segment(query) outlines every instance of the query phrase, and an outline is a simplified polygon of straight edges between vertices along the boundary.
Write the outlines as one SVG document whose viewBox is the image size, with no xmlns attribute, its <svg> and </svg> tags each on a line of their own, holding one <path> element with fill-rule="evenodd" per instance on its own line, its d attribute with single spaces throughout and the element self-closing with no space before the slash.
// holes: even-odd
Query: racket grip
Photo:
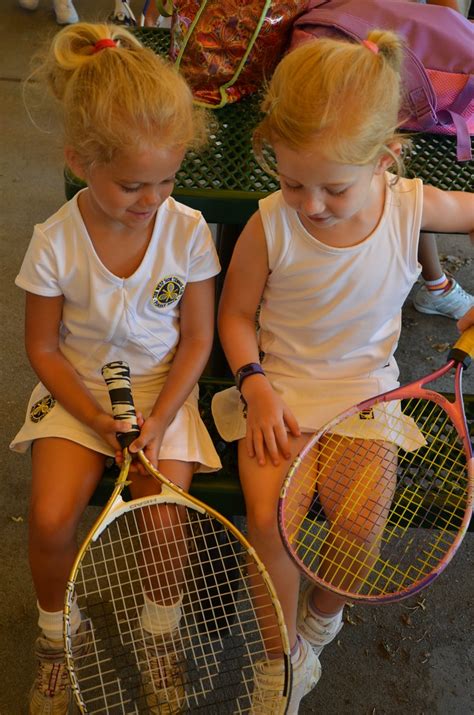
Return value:
<svg viewBox="0 0 474 715">
<path fill-rule="evenodd" d="M 132 427 L 128 432 L 122 432 L 116 433 L 117 438 L 123 450 L 127 447 L 137 438 L 140 433 L 140 429 L 138 425 L 131 387 L 130 371 L 129 366 L 125 361 L 113 361 L 103 366 L 102 371 L 102 375 L 108 388 L 112 409 L 113 416 L 117 420 L 123 420 L 131 423 Z"/>
<path fill-rule="evenodd" d="M 464 331 L 451 350 L 449 354 L 449 359 L 454 359 L 457 363 L 462 363 L 466 369 L 474 356 L 474 326 L 471 326 Z"/>
</svg>

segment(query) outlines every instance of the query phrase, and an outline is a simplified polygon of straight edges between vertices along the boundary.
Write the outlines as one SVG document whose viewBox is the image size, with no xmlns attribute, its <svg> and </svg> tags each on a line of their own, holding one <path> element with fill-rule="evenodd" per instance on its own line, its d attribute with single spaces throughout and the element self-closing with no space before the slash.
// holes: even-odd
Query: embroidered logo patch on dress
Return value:
<svg viewBox="0 0 474 715">
<path fill-rule="evenodd" d="M 162 279 L 157 285 L 154 291 L 152 299 L 153 304 L 158 308 L 163 308 L 177 302 L 184 292 L 185 284 L 181 279 L 175 276 L 169 276 L 169 277 Z"/>
<path fill-rule="evenodd" d="M 32 406 L 30 412 L 30 418 L 32 422 L 37 423 L 41 421 L 52 409 L 55 405 L 56 401 L 50 393 L 41 399 Z"/>
</svg>

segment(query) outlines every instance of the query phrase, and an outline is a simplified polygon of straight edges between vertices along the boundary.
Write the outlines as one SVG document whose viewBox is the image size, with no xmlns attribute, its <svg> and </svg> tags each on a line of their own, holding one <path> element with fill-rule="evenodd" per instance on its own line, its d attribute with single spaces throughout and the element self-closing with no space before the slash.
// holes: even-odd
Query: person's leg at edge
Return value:
<svg viewBox="0 0 474 715">
<path fill-rule="evenodd" d="M 446 275 L 440 261 L 435 233 L 422 232 L 419 239 L 418 258 L 422 268 L 421 276 L 423 280 L 423 284 L 416 293 L 413 299 L 414 307 L 420 312 L 430 314 L 436 314 L 458 319 L 468 311 L 474 304 L 474 297 L 465 291 L 459 283 L 451 276 Z"/>
</svg>

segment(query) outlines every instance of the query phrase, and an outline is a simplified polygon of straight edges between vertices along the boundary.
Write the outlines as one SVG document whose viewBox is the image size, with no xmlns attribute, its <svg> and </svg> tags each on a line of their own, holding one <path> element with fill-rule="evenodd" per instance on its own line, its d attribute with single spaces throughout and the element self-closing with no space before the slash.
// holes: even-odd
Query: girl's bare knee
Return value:
<svg viewBox="0 0 474 715">
<path fill-rule="evenodd" d="M 247 510 L 247 522 L 249 533 L 253 534 L 254 538 L 265 541 L 275 542 L 276 539 L 280 539 L 276 512 L 272 509 L 265 508 L 266 504 L 251 510 Z"/>
<path fill-rule="evenodd" d="M 41 548 L 56 548 L 70 541 L 74 536 L 76 528 L 76 523 L 71 514 L 66 514 L 60 509 L 59 505 L 51 504 L 47 505 L 35 504 L 30 507 L 29 521 L 30 543 L 35 544 Z"/>
</svg>

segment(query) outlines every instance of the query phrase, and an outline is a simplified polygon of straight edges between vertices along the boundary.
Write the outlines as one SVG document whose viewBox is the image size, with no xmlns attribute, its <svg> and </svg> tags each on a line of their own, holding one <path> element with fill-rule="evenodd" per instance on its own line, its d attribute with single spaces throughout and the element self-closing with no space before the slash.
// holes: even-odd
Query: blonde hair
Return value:
<svg viewBox="0 0 474 715">
<path fill-rule="evenodd" d="M 388 31 L 372 30 L 367 38 L 373 46 L 330 39 L 320 39 L 303 44 L 285 56 L 278 66 L 269 84 L 262 106 L 265 116 L 254 132 L 254 152 L 265 170 L 269 169 L 265 147 L 280 142 L 295 150 L 317 144 L 328 159 L 347 164 L 364 165 L 374 162 L 385 153 L 391 154 L 400 171 L 403 163 L 390 149 L 389 144 L 395 141 L 408 142 L 397 133 L 401 101 L 401 83 L 400 72 L 403 59 L 403 44 L 398 36 Z"/>
<path fill-rule="evenodd" d="M 143 144 L 166 145 L 176 148 L 199 148 L 207 139 L 207 123 L 204 112 L 194 107 L 192 94 L 186 82 L 173 66 L 142 45 L 133 35 L 120 26 L 103 24 L 78 23 L 64 28 L 54 38 L 39 68 L 31 77 L 44 80 L 61 107 L 65 143 L 77 151 L 86 165 L 111 162 L 118 150 L 137 147 Z M 114 40 L 115 46 L 99 49 L 94 46 L 101 40 Z"/>
</svg>

